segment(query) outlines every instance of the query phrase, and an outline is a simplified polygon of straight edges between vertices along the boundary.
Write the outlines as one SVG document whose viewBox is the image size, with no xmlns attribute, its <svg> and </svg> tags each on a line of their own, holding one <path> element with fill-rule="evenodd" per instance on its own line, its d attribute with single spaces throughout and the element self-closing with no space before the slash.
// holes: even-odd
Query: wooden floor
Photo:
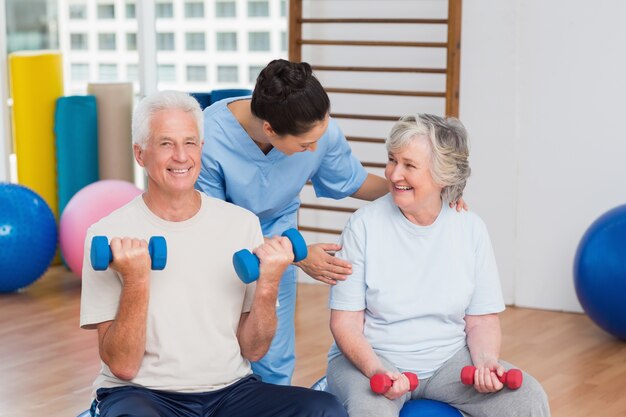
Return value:
<svg viewBox="0 0 626 417">
<path fill-rule="evenodd" d="M 78 329 L 80 282 L 62 267 L 55 267 L 36 283 L 22 293 L 0 296 L 0 417 L 73 417 L 89 406 L 91 392 L 91 384 L 99 368 L 95 332 Z M 533 374 L 541 381 L 549 394 L 553 417 L 626 417 L 626 343 L 618 341 L 597 328 L 584 315 L 515 308 L 510 308 L 502 315 L 503 335 L 502 357 Z M 328 329 L 327 286 L 300 285 L 296 320 L 297 360 L 294 385 L 309 386 L 325 373 L 326 354 L 332 339 Z"/>
</svg>

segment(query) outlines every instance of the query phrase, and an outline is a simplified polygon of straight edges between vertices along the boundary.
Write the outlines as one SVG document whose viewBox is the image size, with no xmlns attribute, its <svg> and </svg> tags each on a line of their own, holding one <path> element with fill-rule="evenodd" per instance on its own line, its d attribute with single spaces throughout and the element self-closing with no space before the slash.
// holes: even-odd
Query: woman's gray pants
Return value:
<svg viewBox="0 0 626 417">
<path fill-rule="evenodd" d="M 392 401 L 371 391 L 368 378 L 364 375 L 347 359 L 342 355 L 335 357 L 329 362 L 327 375 L 328 383 L 328 391 L 335 395 L 346 408 L 350 417 L 398 417 L 401 408 L 406 401 L 424 398 L 444 402 L 453 406 L 469 417 L 550 417 L 550 412 L 546 393 L 536 379 L 524 372 L 522 386 L 516 390 L 505 388 L 495 393 L 479 393 L 471 386 L 463 385 L 460 380 L 460 374 L 463 367 L 472 363 L 468 348 L 463 348 L 447 361 L 428 379 L 420 380 L 418 388 L 402 397 Z M 380 357 L 386 368 L 392 370 L 399 370 L 383 357 Z M 499 361 L 506 369 L 515 368 L 510 363 Z"/>
</svg>

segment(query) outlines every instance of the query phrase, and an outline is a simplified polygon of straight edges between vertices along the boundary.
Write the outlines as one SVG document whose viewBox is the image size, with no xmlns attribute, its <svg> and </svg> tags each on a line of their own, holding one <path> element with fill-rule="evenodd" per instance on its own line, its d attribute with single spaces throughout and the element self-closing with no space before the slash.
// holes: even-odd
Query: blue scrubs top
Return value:
<svg viewBox="0 0 626 417">
<path fill-rule="evenodd" d="M 288 228 L 297 226 L 297 211 L 301 203 L 299 195 L 306 182 L 311 180 L 317 196 L 338 199 L 350 196 L 360 188 L 368 174 L 351 151 L 346 139 L 336 122 L 331 119 L 325 133 L 319 140 L 315 151 L 299 152 L 289 156 L 274 148 L 266 155 L 249 136 L 233 115 L 227 106 L 230 102 L 250 97 L 237 97 L 219 101 L 204 110 L 205 140 L 202 155 L 202 168 L 195 187 L 211 196 L 222 199 L 247 209 L 258 215 L 265 236 L 278 235 Z"/>
</svg>

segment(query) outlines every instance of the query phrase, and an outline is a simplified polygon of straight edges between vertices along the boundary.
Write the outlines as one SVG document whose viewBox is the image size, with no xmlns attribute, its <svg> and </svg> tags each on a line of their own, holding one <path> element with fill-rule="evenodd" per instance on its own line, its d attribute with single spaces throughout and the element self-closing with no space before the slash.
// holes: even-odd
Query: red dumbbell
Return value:
<svg viewBox="0 0 626 417">
<path fill-rule="evenodd" d="M 515 390 L 521 387 L 523 379 L 523 375 L 520 369 L 511 369 L 504 372 L 502 376 L 498 376 L 499 381 L 510 389 Z M 466 385 L 474 385 L 474 378 L 476 367 L 472 366 L 465 366 L 461 372 L 461 382 Z"/>
<path fill-rule="evenodd" d="M 393 385 L 393 381 L 384 373 L 380 373 L 373 376 L 370 380 L 370 386 L 373 392 L 379 394 L 383 394 L 387 392 L 391 387 Z M 402 373 L 408 378 L 410 385 L 410 391 L 415 390 L 419 384 L 418 378 L 416 374 L 409 372 Z"/>
</svg>

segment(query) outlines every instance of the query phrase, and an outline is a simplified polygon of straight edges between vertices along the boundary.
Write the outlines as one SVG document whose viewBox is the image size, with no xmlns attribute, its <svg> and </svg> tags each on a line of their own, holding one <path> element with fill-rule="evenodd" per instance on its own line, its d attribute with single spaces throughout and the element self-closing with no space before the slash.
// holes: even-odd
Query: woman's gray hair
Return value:
<svg viewBox="0 0 626 417">
<path fill-rule="evenodd" d="M 132 142 L 145 149 L 151 134 L 150 127 L 152 119 L 155 113 L 164 110 L 180 110 L 191 114 L 195 120 L 198 130 L 198 140 L 202 142 L 204 135 L 204 128 L 202 111 L 196 99 L 185 93 L 177 91 L 162 91 L 147 96 L 141 100 L 135 108 L 132 120 Z"/>
<path fill-rule="evenodd" d="M 431 174 L 435 182 L 443 187 L 441 195 L 443 200 L 448 203 L 457 201 L 462 197 L 466 182 L 471 172 L 468 159 L 469 155 L 469 146 L 466 129 L 458 119 L 450 117 L 446 118 L 428 114 L 419 114 L 415 116 L 405 116 L 395 123 L 386 141 L 387 152 L 395 152 L 403 149 L 413 141 L 422 138 L 427 139 L 431 150 Z"/>
</svg>

